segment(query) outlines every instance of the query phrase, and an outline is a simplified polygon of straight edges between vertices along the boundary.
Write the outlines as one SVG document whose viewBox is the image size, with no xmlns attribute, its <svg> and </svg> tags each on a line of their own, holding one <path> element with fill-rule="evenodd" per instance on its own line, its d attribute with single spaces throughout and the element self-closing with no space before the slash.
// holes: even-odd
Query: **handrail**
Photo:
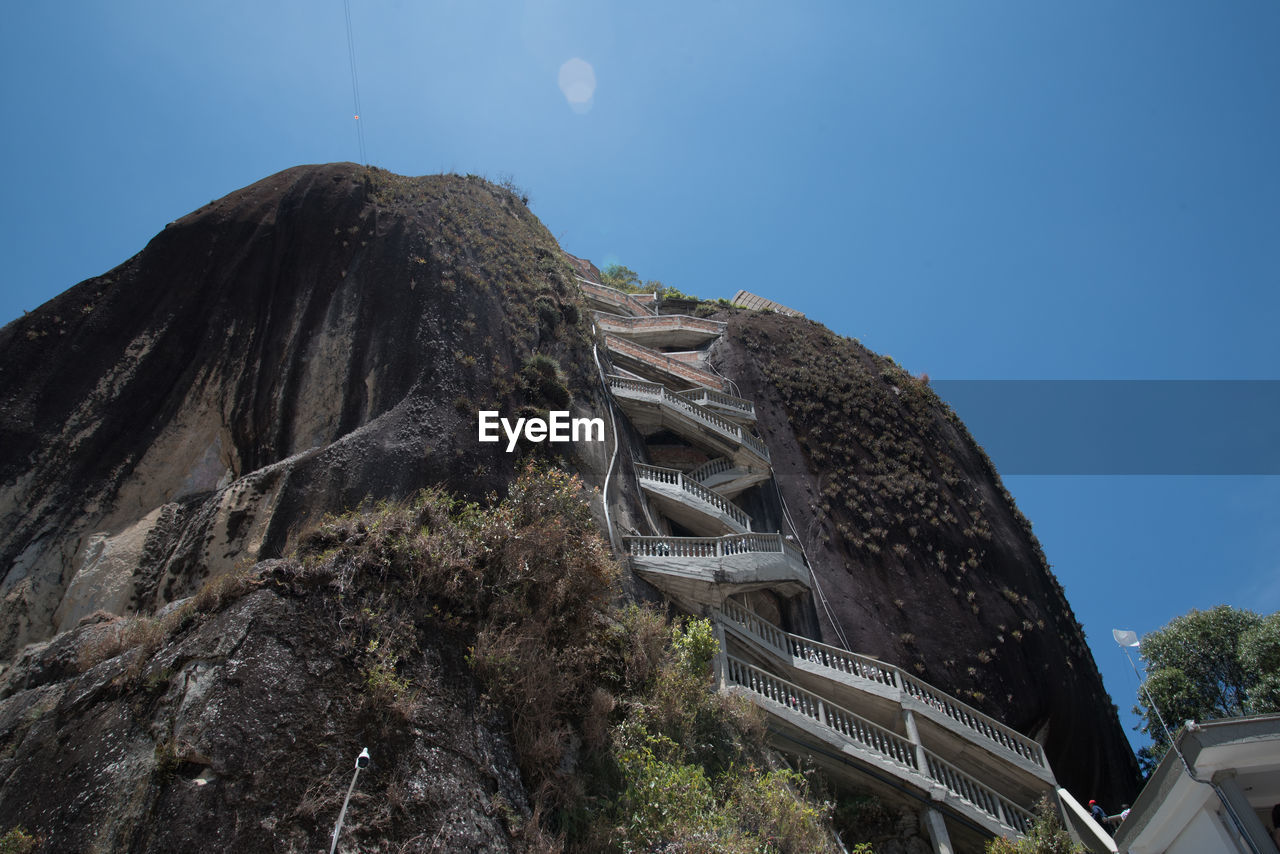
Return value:
<svg viewBox="0 0 1280 854">
<path fill-rule="evenodd" d="M 747 531 L 751 529 L 750 517 L 730 501 L 714 491 L 690 479 L 677 469 L 662 468 L 637 462 L 634 466 L 637 475 L 640 479 L 673 485 L 706 503 L 730 518 Z"/>
<path fill-rule="evenodd" d="M 926 765 L 925 771 L 932 780 L 973 806 L 983 811 L 1003 825 L 1025 835 L 1036 819 L 1033 813 L 1019 806 L 927 749 L 922 749 Z"/>
<path fill-rule="evenodd" d="M 895 666 L 856 654 L 798 635 L 786 632 L 741 605 L 727 601 L 721 605 L 721 613 L 729 621 L 756 637 L 769 640 L 767 646 L 792 658 L 901 690 L 904 699 L 909 697 L 953 720 L 985 739 L 1040 767 L 1046 767 L 1043 750 L 1039 743 Z"/>
<path fill-rule="evenodd" d="M 696 385 L 721 387 L 723 381 L 714 375 L 695 367 L 689 363 L 648 347 L 636 343 L 609 333 L 604 333 L 605 345 L 612 351 L 624 353 L 638 360 L 682 378 Z"/>
<path fill-rule="evenodd" d="M 778 533 L 745 533 L 710 537 L 629 536 L 623 538 L 624 547 L 631 556 L 642 557 L 674 557 L 697 558 L 720 557 L 751 553 L 785 554 L 795 563 L 805 565 L 802 553 Z"/>
<path fill-rule="evenodd" d="M 909 740 L 842 707 L 832 703 L 792 683 L 777 677 L 731 656 L 724 655 L 726 681 L 774 701 L 812 719 L 857 745 L 877 754 L 884 759 L 914 771 L 919 772 L 914 746 Z"/>
<path fill-rule="evenodd" d="M 898 669 L 891 665 L 806 638 L 786 632 L 739 604 L 726 600 L 720 610 L 724 618 L 749 634 L 767 641 L 767 645 L 784 656 L 804 661 L 893 688 L 901 688 Z"/>
<path fill-rule="evenodd" d="M 925 748 L 918 750 L 911 741 L 813 693 L 725 653 L 723 658 L 725 682 L 745 690 L 748 694 L 766 698 L 814 721 L 845 741 L 856 745 L 899 768 L 900 772 L 920 785 L 936 783 L 948 792 L 1001 824 L 1023 835 L 1029 830 L 1034 820 L 1033 814 Z M 925 767 L 919 767 L 919 757 L 924 757 Z"/>
<path fill-rule="evenodd" d="M 598 312 L 596 316 L 597 325 L 612 325 L 616 327 L 625 327 L 629 330 L 651 328 L 665 328 L 686 329 L 714 334 L 723 334 L 728 325 L 722 321 L 714 321 L 687 315 L 659 315 L 633 316 L 615 315 L 610 313 Z"/>
<path fill-rule="evenodd" d="M 697 404 L 705 406 L 711 404 L 738 411 L 755 418 L 755 409 L 752 401 L 719 392 L 706 388 L 696 388 L 691 390 L 676 392 L 677 395 Z"/>
<path fill-rule="evenodd" d="M 688 477 L 699 482 L 703 482 L 711 477 L 734 468 L 735 466 L 732 460 L 724 457 L 717 457 L 692 470 L 688 473 Z"/>
<path fill-rule="evenodd" d="M 764 443 L 730 420 L 718 416 L 703 407 L 669 391 L 661 383 L 639 380 L 634 380 L 616 375 L 609 375 L 610 390 L 641 394 L 655 399 L 724 434 L 753 451 L 767 463 L 770 459 L 768 450 Z"/>
<path fill-rule="evenodd" d="M 1046 767 L 1043 749 L 1039 743 L 908 673 L 899 671 L 904 692 L 918 701 L 1028 761 L 1041 767 Z"/>
</svg>

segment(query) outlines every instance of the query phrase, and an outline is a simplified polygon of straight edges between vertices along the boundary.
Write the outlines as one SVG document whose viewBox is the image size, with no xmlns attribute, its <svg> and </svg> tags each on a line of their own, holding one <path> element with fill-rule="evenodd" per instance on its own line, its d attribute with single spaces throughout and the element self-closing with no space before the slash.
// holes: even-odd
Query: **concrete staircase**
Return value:
<svg viewBox="0 0 1280 854">
<path fill-rule="evenodd" d="M 667 516 L 696 533 L 708 536 L 715 536 L 726 533 L 748 533 L 751 529 L 750 517 L 724 496 L 694 480 L 678 470 L 636 463 L 633 468 L 641 487 Z"/>
<path fill-rule="evenodd" d="M 665 347 L 680 350 L 689 350 L 708 344 L 723 334 L 726 325 L 722 322 L 681 315 L 627 316 L 596 312 L 596 325 L 600 330 L 651 348 L 658 349 Z"/>
<path fill-rule="evenodd" d="M 661 349 L 708 345 L 724 332 L 724 324 L 686 316 L 657 314 L 657 303 L 582 281 L 612 360 L 631 375 L 611 374 L 606 382 L 620 408 L 658 454 L 657 437 L 676 437 L 706 461 L 681 468 L 636 463 L 633 470 L 642 492 L 665 530 L 686 530 L 699 536 L 650 535 L 621 538 L 632 568 L 687 612 L 709 615 L 721 644 L 716 670 L 721 690 L 743 696 L 767 712 L 771 737 L 777 749 L 816 761 L 832 777 L 919 809 L 938 853 L 961 849 L 980 850 L 985 837 L 1024 835 L 1033 820 L 1032 807 L 1041 795 L 1055 796 L 1066 813 L 1080 808 L 1057 784 L 1039 743 L 895 666 L 783 630 L 743 604 L 743 597 L 764 590 L 783 598 L 811 595 L 810 566 L 790 535 L 756 530 L 752 518 L 734 502 L 742 493 L 773 478 L 768 446 L 751 431 L 757 419 L 753 402 L 728 394 L 727 382 L 703 367 L 699 352 L 664 353 Z M 1099 828 L 1096 835 L 1075 833 L 1091 851 L 1116 850 Z"/>
<path fill-rule="evenodd" d="M 729 458 L 735 467 L 763 474 L 767 480 L 771 469 L 768 449 L 762 441 L 741 425 L 668 389 L 660 383 L 611 375 L 607 381 L 615 399 L 636 427 L 647 436 L 666 429 L 685 438 L 689 443 L 705 450 L 710 454 Z"/>
<path fill-rule="evenodd" d="M 614 313 L 636 317 L 653 316 L 657 314 L 657 303 L 656 294 L 629 294 L 577 276 L 581 289 L 591 308 L 597 312 Z"/>
</svg>

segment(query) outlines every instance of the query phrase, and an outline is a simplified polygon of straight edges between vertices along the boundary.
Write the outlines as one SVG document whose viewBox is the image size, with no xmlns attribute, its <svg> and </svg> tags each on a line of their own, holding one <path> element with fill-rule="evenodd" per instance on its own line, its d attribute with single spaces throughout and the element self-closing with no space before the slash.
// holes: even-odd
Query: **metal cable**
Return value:
<svg viewBox="0 0 1280 854">
<path fill-rule="evenodd" d="M 354 39 L 349 0 L 344 0 L 344 7 L 348 52 L 353 95 L 354 113 L 354 118 L 356 126 L 360 163 L 364 165 L 368 165 L 366 154 L 364 137 L 361 120 L 361 110 Z"/>
</svg>

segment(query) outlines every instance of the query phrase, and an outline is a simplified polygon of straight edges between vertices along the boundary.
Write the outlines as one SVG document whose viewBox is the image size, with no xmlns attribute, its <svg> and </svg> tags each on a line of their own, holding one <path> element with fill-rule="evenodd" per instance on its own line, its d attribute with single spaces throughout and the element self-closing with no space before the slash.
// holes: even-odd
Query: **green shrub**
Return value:
<svg viewBox="0 0 1280 854">
<path fill-rule="evenodd" d="M 0 854 L 29 854 L 36 849 L 38 841 L 35 837 L 26 832 L 22 826 L 14 826 L 0 838 Z"/>
<path fill-rule="evenodd" d="M 985 850 L 986 854 L 1084 854 L 1085 849 L 1076 845 L 1061 824 L 1055 808 L 1045 796 L 1036 805 L 1036 819 L 1026 835 L 1016 840 L 1011 840 L 1000 837 L 988 841 Z"/>
<path fill-rule="evenodd" d="M 536 353 L 526 360 L 520 372 L 521 385 L 530 401 L 545 408 L 566 408 L 571 400 L 571 394 L 566 384 L 564 374 L 558 362 L 554 359 L 542 353 Z"/>
</svg>

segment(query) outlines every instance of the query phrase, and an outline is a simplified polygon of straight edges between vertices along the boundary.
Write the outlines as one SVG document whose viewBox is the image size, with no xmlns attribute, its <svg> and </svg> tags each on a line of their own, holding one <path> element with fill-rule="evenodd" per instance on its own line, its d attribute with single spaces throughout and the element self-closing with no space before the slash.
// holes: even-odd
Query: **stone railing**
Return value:
<svg viewBox="0 0 1280 854">
<path fill-rule="evenodd" d="M 611 392 L 625 396 L 648 398 L 678 410 L 686 416 L 707 426 L 749 449 L 765 461 L 769 461 L 768 449 L 763 442 L 735 423 L 712 412 L 668 390 L 660 383 L 632 379 L 611 374 L 608 379 Z"/>
<path fill-rule="evenodd" d="M 733 461 L 723 457 L 717 457 L 690 471 L 687 476 L 692 479 L 697 481 L 702 482 L 716 475 L 730 470 L 735 468 Z"/>
<path fill-rule="evenodd" d="M 614 335 L 606 333 L 604 337 L 606 346 L 614 353 L 627 356 L 675 376 L 696 386 L 708 386 L 718 389 L 723 387 L 723 380 L 685 361 Z"/>
<path fill-rule="evenodd" d="M 882 759 L 912 771 L 918 772 L 915 748 L 911 741 L 795 685 L 726 654 L 724 661 L 726 683 L 746 689 L 748 693 L 767 698 L 811 719 L 837 733 L 846 740 L 877 755 Z"/>
<path fill-rule="evenodd" d="M 698 388 L 692 390 L 675 392 L 680 396 L 696 404 L 704 406 L 712 405 L 739 413 L 743 416 L 754 419 L 755 415 L 754 405 L 752 401 L 704 388 Z"/>
<path fill-rule="evenodd" d="M 623 537 L 624 546 L 631 556 L 642 557 L 715 558 L 750 553 L 784 554 L 799 565 L 804 566 L 804 559 L 800 550 L 776 533 L 750 533 L 728 535 L 720 537 L 685 537 L 639 536 Z"/>
<path fill-rule="evenodd" d="M 1024 834 L 1030 829 L 1035 819 L 1034 813 L 1024 809 L 926 749 L 923 749 L 927 776 L 956 796 L 982 811 L 1002 825 Z"/>
<path fill-rule="evenodd" d="M 899 670 L 899 677 L 904 693 L 965 727 L 1039 767 L 1047 767 L 1042 747 L 1039 743 L 911 675 Z"/>
<path fill-rule="evenodd" d="M 728 655 L 721 657 L 725 683 L 736 687 L 751 698 L 764 698 L 810 720 L 823 728 L 816 732 L 829 740 L 848 742 L 917 785 L 928 788 L 929 783 L 936 784 L 1002 826 L 1020 834 L 1025 834 L 1034 820 L 1034 815 L 926 749 L 917 747 L 912 741 L 796 685 Z M 919 767 L 922 758 L 926 767 Z"/>
<path fill-rule="evenodd" d="M 672 485 L 705 503 L 732 519 L 742 530 L 751 531 L 750 517 L 742 510 L 719 494 L 692 480 L 678 470 L 637 463 L 633 466 L 639 479 Z"/>
<path fill-rule="evenodd" d="M 805 661 L 892 688 L 900 688 L 897 668 L 879 661 L 810 640 L 784 631 L 748 609 L 727 599 L 719 608 L 722 619 L 782 657 Z"/>
<path fill-rule="evenodd" d="M 993 744 L 1041 768 L 1046 767 L 1043 750 L 1039 743 L 895 666 L 862 656 L 797 635 L 785 632 L 742 606 L 726 601 L 719 611 L 726 622 L 782 656 L 899 690 L 903 699 L 909 697 L 966 728 L 981 739 L 978 743 L 988 748 Z"/>
<path fill-rule="evenodd" d="M 646 305 L 644 301 L 632 295 L 607 286 L 578 277 L 578 281 L 584 294 L 599 301 L 636 311 L 642 315 L 652 316 L 656 315 L 656 310 L 652 304 Z M 649 303 L 653 303 L 653 297 L 646 294 Z"/>
</svg>

